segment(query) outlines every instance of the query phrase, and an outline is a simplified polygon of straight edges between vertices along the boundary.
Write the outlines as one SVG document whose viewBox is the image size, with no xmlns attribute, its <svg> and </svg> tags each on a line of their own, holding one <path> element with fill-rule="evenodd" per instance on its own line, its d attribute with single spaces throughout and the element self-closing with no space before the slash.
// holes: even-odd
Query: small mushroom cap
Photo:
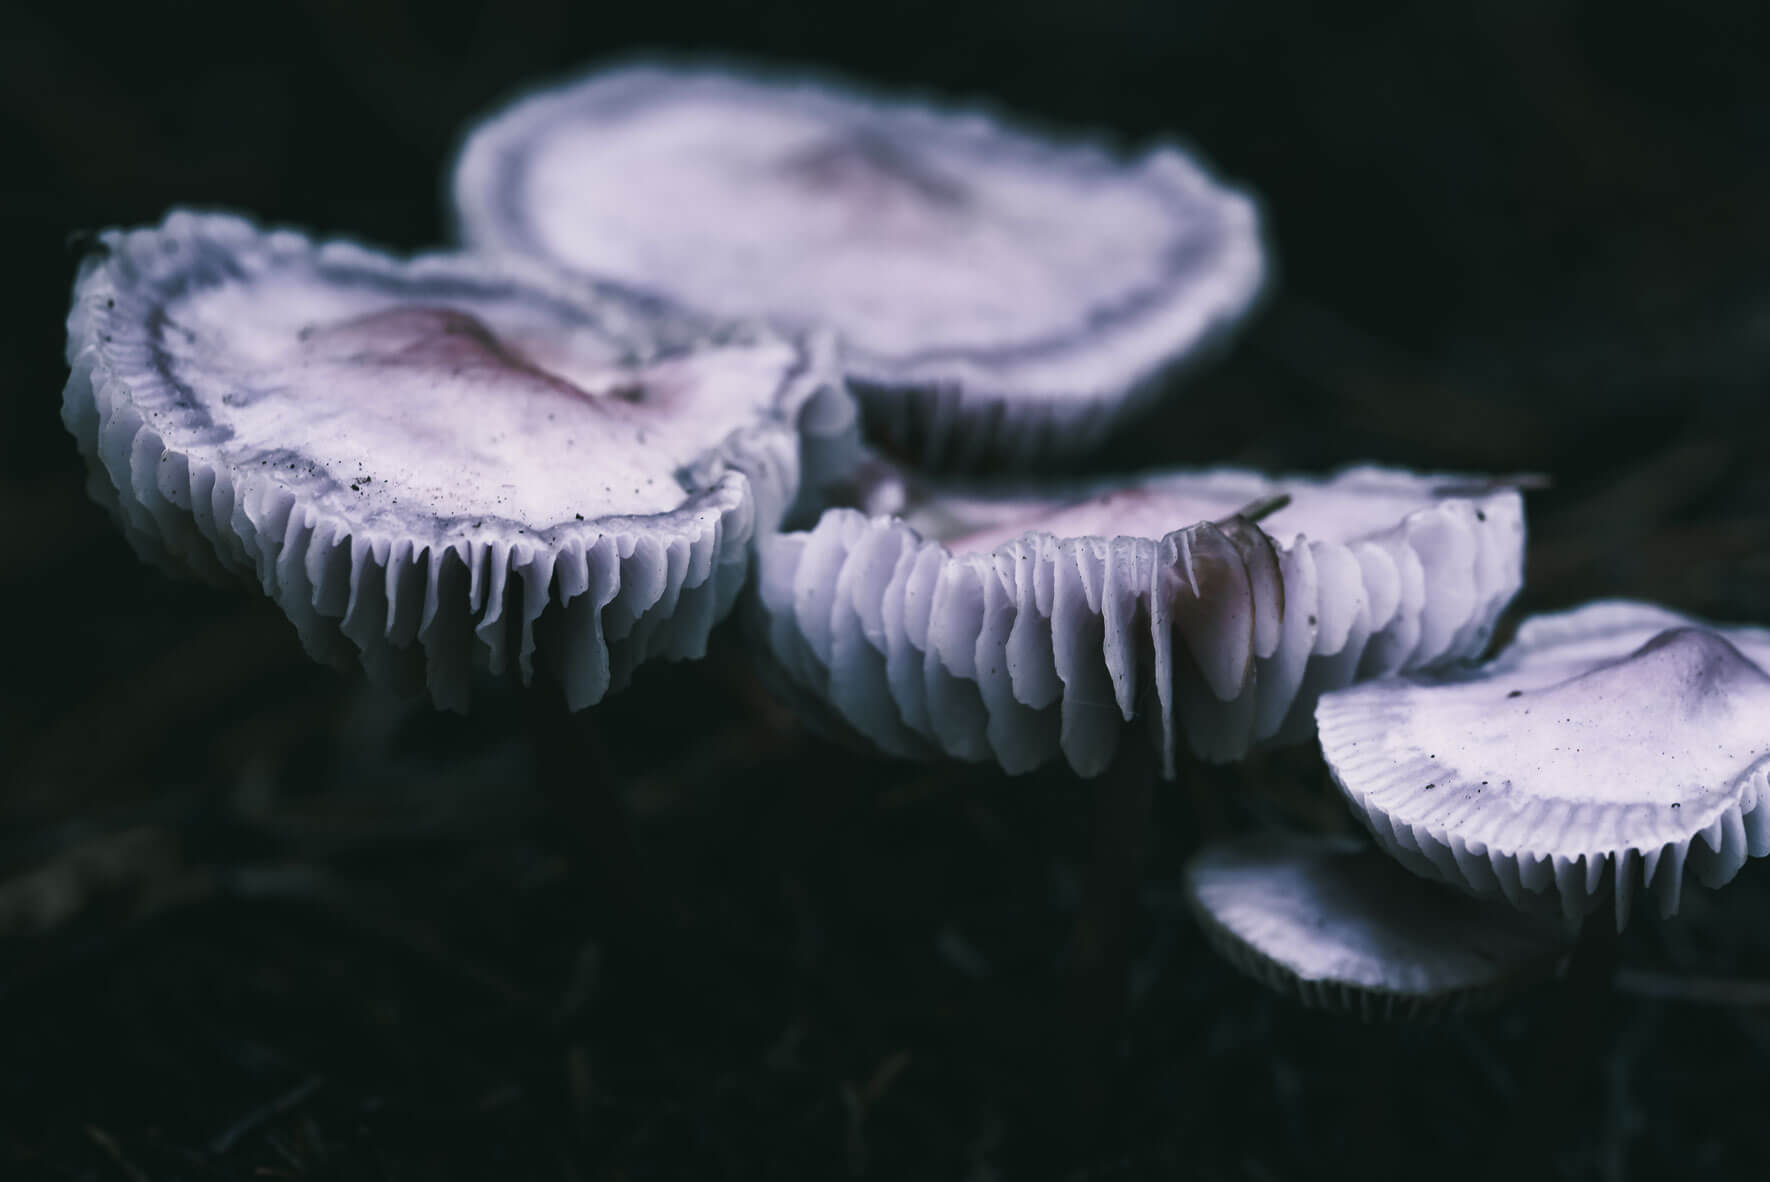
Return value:
<svg viewBox="0 0 1770 1182">
<path fill-rule="evenodd" d="M 342 242 L 318 244 L 290 231 L 267 232 L 235 217 L 174 213 L 158 228 L 108 232 L 80 272 L 70 316 L 64 419 L 92 466 L 94 488 L 145 557 L 210 578 L 246 576 L 282 605 L 317 658 L 360 661 L 375 677 L 428 690 L 440 704 L 463 707 L 473 666 L 530 677 L 538 654 L 577 708 L 598 700 L 647 656 L 695 657 L 743 584 L 754 529 L 773 530 L 799 485 L 799 422 L 841 423 L 825 403 L 846 401 L 829 350 L 759 332 L 719 334 L 663 305 L 614 292 L 562 291 L 545 277 L 456 255 L 399 260 Z"/>
<path fill-rule="evenodd" d="M 1214 947 L 1233 964 L 1269 987 L 1315 1008 L 1375 1017 L 1424 1017 L 1488 1004 L 1552 974 L 1569 944 L 1559 925 L 1444 890 L 1413 877 L 1381 853 L 1355 841 L 1260 832 L 1210 845 L 1192 857 L 1184 873 L 1188 900 Z"/>
<path fill-rule="evenodd" d="M 1126 159 L 1088 141 L 1045 139 L 983 114 L 876 98 L 836 84 L 717 71 L 641 66 L 601 71 L 521 99 L 473 129 L 453 173 L 453 196 L 460 233 L 471 245 L 526 255 L 578 275 L 609 276 L 723 316 L 763 315 L 789 325 L 830 324 L 845 341 L 844 364 L 862 400 L 870 434 L 927 468 L 1033 460 L 1087 448 L 1124 412 L 1157 392 L 1161 378 L 1243 317 L 1262 285 L 1264 266 L 1254 206 L 1171 145 Z"/>
<path fill-rule="evenodd" d="M 1686 866 L 1711 887 L 1729 881 L 1748 857 L 1770 854 L 1770 810 L 1762 808 L 1770 753 L 1770 630 L 1722 628 L 1648 604 L 1610 601 L 1525 621 L 1512 644 L 1489 664 L 1446 674 L 1375 682 L 1327 695 L 1316 708 L 1323 751 L 1337 784 L 1380 843 L 1409 869 L 1483 895 L 1502 895 L 1517 906 L 1557 905 L 1571 917 L 1585 914 L 1613 894 L 1618 927 L 1627 921 L 1634 889 L 1651 886 L 1665 914 L 1676 912 Z"/>
<path fill-rule="evenodd" d="M 1442 490 L 1445 479 L 1363 467 L 1328 478 L 1276 478 L 1234 470 L 1162 473 L 1081 486 L 1010 489 L 927 485 L 871 499 L 902 504 L 902 516 L 871 517 L 850 509 L 828 510 L 812 530 L 769 537 L 760 546 L 759 620 L 777 683 L 814 718 L 854 732 L 886 752 L 913 758 L 952 757 L 1024 772 L 1060 754 L 1083 776 L 1099 775 L 1111 761 L 1126 721 L 1150 716 L 1170 775 L 1181 732 L 1201 759 L 1233 761 L 1257 743 L 1307 738 L 1316 695 L 1356 679 L 1475 656 L 1521 581 L 1524 533 L 1521 497 L 1508 488 Z M 1253 524 L 1237 510 L 1277 496 L 1290 501 Z"/>
</svg>

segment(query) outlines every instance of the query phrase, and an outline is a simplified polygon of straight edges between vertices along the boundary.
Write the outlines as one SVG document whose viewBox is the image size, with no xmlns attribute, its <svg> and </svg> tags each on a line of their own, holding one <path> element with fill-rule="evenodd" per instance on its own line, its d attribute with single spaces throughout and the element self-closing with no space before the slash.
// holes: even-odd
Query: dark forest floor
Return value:
<svg viewBox="0 0 1770 1182">
<path fill-rule="evenodd" d="M 816 741 L 760 690 L 732 627 L 700 665 L 646 668 L 629 691 L 566 727 L 529 698 L 491 693 L 469 719 L 437 716 L 309 663 L 268 603 L 173 583 L 140 567 L 83 491 L 74 451 L 54 420 L 70 229 L 149 218 L 187 197 L 412 246 L 440 234 L 434 186 L 455 122 L 527 74 L 608 50 L 589 20 L 532 0 L 525 43 L 417 22 L 398 4 L 367 4 L 353 28 L 412 53 L 382 71 L 340 34 L 343 7 L 297 4 L 281 40 L 234 53 L 125 19 L 89 31 L 45 8 L 0 55 L 0 97 L 33 182 L 0 187 L 9 225 L 37 226 L 17 248 L 11 362 L 0 383 L 7 474 L 0 481 L 0 594 L 11 636 L 0 712 L 0 1178 L 164 1179 L 1307 1178 L 1340 1175 L 1757 1178 L 1770 1036 L 1770 868 L 1754 863 L 1725 891 L 1692 893 L 1676 922 L 1640 918 L 1623 937 L 1618 991 L 1596 1004 L 1593 1041 L 1566 1064 L 1562 990 L 1551 983 L 1493 1013 L 1424 1027 L 1366 1025 L 1298 1010 L 1211 956 L 1180 903 L 1177 868 L 1201 835 L 1268 821 L 1350 826 L 1311 750 L 1279 751 L 1159 794 L 1149 876 L 1137 909 L 1131 1007 L 1103 1075 L 1109 1103 L 1083 1117 L 1062 1051 L 1062 966 L 1089 829 L 1088 791 L 1057 771 L 1026 777 L 888 763 Z M 754 25 L 698 24 L 693 40 L 833 62 L 880 78 L 989 92 L 1048 117 L 1144 134 L 1175 121 L 1267 200 L 1282 264 L 1278 291 L 1229 356 L 1103 458 L 1103 466 L 1203 460 L 1314 469 L 1358 459 L 1551 476 L 1531 500 L 1532 545 L 1523 611 L 1628 595 L 1727 620 L 1770 620 L 1770 218 L 1770 86 L 1756 6 L 1485 6 L 1486 17 L 1376 7 L 1317 28 L 1287 4 L 1258 19 L 1200 5 L 1196 31 L 1128 0 L 1087 27 L 957 14 L 917 57 L 897 27 L 819 38 L 765 5 Z M 610 870 L 586 786 L 602 783 L 625 800 L 639 866 Z M 630 15 L 622 44 L 685 39 Z M 968 63 L 994 36 L 1011 50 L 983 73 Z M 1064 52 L 1075 68 L 1053 82 L 1039 65 Z"/>
</svg>

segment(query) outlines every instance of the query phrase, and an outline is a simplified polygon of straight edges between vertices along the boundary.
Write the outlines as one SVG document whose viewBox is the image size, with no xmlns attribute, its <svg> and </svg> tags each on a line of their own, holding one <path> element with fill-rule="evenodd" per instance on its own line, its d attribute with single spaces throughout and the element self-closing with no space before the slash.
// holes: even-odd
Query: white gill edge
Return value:
<svg viewBox="0 0 1770 1182">
<path fill-rule="evenodd" d="M 832 509 L 809 532 L 764 540 L 761 600 L 774 655 L 802 688 L 825 696 L 850 727 L 884 750 L 909 756 L 936 753 L 1024 772 L 1061 753 L 1080 776 L 1097 776 L 1111 763 L 1124 723 L 1144 711 L 1155 712 L 1166 769 L 1172 774 L 1179 732 L 1199 757 L 1218 762 L 1239 758 L 1257 743 L 1307 737 L 1316 696 L 1358 680 L 1477 656 L 1522 578 L 1522 501 L 1515 492 L 1499 491 L 1476 499 L 1448 498 L 1418 509 L 1389 530 L 1349 544 L 1308 540 L 1270 549 L 1276 571 L 1256 579 L 1221 529 L 1206 523 L 1154 539 L 1063 539 L 1034 531 L 987 554 L 954 555 L 897 520 Z M 1193 602 L 1187 572 L 1207 561 L 1236 593 L 1208 604 L 1203 627 L 1176 626 L 1176 608 Z M 1156 701 L 1139 700 L 1152 682 Z"/>
<path fill-rule="evenodd" d="M 1627 925 L 1638 893 L 1650 892 L 1663 917 L 1678 913 L 1687 870 L 1710 889 L 1729 883 L 1749 859 L 1770 854 L 1770 757 L 1751 765 L 1730 786 L 1732 791 L 1705 812 L 1690 811 L 1688 835 L 1678 840 L 1645 842 L 1615 834 L 1607 847 L 1571 854 L 1554 852 L 1528 834 L 1565 833 L 1574 822 L 1566 802 L 1539 801 L 1511 817 L 1507 837 L 1496 842 L 1468 839 L 1432 819 L 1409 824 L 1392 817 L 1387 800 L 1413 798 L 1421 781 L 1437 778 L 1434 766 L 1393 762 L 1381 749 L 1400 704 L 1367 703 L 1382 687 L 1365 686 L 1321 699 L 1315 711 L 1330 775 L 1361 822 L 1385 851 L 1414 874 L 1487 898 L 1501 898 L 1523 910 L 1557 909 L 1573 924 L 1610 900 L 1618 931 Z M 1657 630 L 1699 622 L 1654 605 L 1624 601 L 1599 601 L 1571 611 L 1534 617 L 1522 623 L 1513 642 L 1488 666 L 1497 674 L 1505 669 L 1509 654 L 1576 641 L 1625 627 L 1651 626 Z"/>
<path fill-rule="evenodd" d="M 89 490 L 118 519 L 137 554 L 159 566 L 216 582 L 247 575 L 287 613 L 310 656 L 334 664 L 357 660 L 373 678 L 410 690 L 424 689 L 439 706 L 465 710 L 473 667 L 530 681 L 536 664 L 536 622 L 552 607 L 559 615 L 559 651 L 546 655 L 572 709 L 588 706 L 624 685 L 634 668 L 652 657 L 681 660 L 703 656 L 711 627 L 729 612 L 746 580 L 752 538 L 775 528 L 797 489 L 802 458 L 822 472 L 854 449 L 854 417 L 839 383 L 830 380 L 830 342 L 811 342 L 807 369 L 783 399 L 791 414 L 732 434 L 696 468 L 706 486 L 684 497 L 702 502 L 695 512 L 585 521 L 552 547 L 527 538 L 474 537 L 439 546 L 360 527 L 301 503 L 294 493 L 256 472 L 212 464 L 171 448 L 144 417 L 93 325 L 95 309 L 135 298 L 112 283 L 109 258 L 158 249 L 161 238 L 200 225 L 227 235 L 257 234 L 244 219 L 175 213 L 161 228 L 107 234 L 108 256 L 83 268 L 68 322 L 70 376 L 63 393 L 62 418 L 90 467 Z M 318 244 L 321 258 L 387 267 L 388 259 L 342 241 Z M 421 256 L 406 264 L 418 272 L 448 262 Z M 809 422 L 820 434 L 798 439 L 793 424 Z M 306 241 L 298 235 L 271 231 L 271 243 Z"/>
</svg>

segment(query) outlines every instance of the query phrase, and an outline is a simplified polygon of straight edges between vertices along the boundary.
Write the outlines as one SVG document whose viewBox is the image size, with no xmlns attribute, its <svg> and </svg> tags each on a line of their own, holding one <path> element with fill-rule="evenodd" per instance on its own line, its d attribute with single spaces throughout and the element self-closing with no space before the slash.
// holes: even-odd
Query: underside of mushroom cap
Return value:
<svg viewBox="0 0 1770 1182">
<path fill-rule="evenodd" d="M 1381 853 L 1357 841 L 1260 832 L 1216 843 L 1195 854 L 1184 871 L 1188 901 L 1213 946 L 1236 967 L 1274 990 L 1315 1008 L 1374 1018 L 1423 1018 L 1480 1007 L 1552 975 L 1570 943 L 1557 924 L 1448 891 L 1412 876 Z"/>
<path fill-rule="evenodd" d="M 1010 772 L 1025 772 L 1061 754 L 1080 776 L 1097 776 L 1110 764 L 1127 721 L 1149 718 L 1171 776 L 1181 732 L 1196 756 L 1219 763 L 1239 758 L 1257 743 L 1307 738 L 1316 696 L 1354 680 L 1479 656 L 1500 612 L 1521 585 L 1524 531 L 1521 498 L 1514 490 L 1372 468 L 1356 468 L 1328 478 L 1276 478 L 1235 470 L 1162 473 L 1061 489 L 924 486 L 909 493 L 900 517 L 830 509 L 812 530 L 767 538 L 759 546 L 758 619 L 777 684 L 816 719 L 839 724 L 893 755 L 995 762 Z M 1290 501 L 1253 524 L 1238 510 L 1280 496 Z"/>
<path fill-rule="evenodd" d="M 466 243 L 539 259 L 574 275 L 610 276 L 722 316 L 762 315 L 790 325 L 829 324 L 844 338 L 844 364 L 875 440 L 925 469 L 1020 464 L 1082 451 L 1245 315 L 1261 287 L 1264 265 L 1253 202 L 1215 181 L 1190 157 L 1171 145 L 1125 159 L 1092 142 L 1039 137 L 985 114 L 876 98 L 840 85 L 717 70 L 639 66 L 601 71 L 521 99 L 477 126 L 464 144 L 452 178 L 455 215 Z"/>
<path fill-rule="evenodd" d="M 1613 898 L 1617 925 L 1626 924 L 1636 890 L 1651 889 L 1665 915 L 1677 911 L 1687 869 L 1710 887 L 1730 881 L 1748 857 L 1770 855 L 1770 809 L 1764 808 L 1770 742 L 1770 630 L 1721 628 L 1652 605 L 1608 600 L 1524 622 L 1512 644 L 1489 664 L 1436 676 L 1385 680 L 1326 695 L 1316 709 L 1323 751 L 1335 781 L 1380 844 L 1411 871 L 1523 907 L 1556 907 L 1577 918 Z"/>
<path fill-rule="evenodd" d="M 343 242 L 322 243 L 227 216 L 175 213 L 157 228 L 108 232 L 81 269 L 71 311 L 63 418 L 92 467 L 94 489 L 145 558 L 210 579 L 247 576 L 281 605 L 316 658 L 360 662 L 372 675 L 463 708 L 473 668 L 530 678 L 538 660 L 560 681 L 574 709 L 596 702 L 647 657 L 694 658 L 743 585 L 754 531 L 774 529 L 799 484 L 800 422 L 841 423 L 827 403 L 846 402 L 829 348 L 754 331 L 719 333 L 660 304 L 615 292 L 566 291 L 521 267 L 441 254 L 402 261 Z M 837 435 L 807 446 L 845 446 Z"/>
</svg>

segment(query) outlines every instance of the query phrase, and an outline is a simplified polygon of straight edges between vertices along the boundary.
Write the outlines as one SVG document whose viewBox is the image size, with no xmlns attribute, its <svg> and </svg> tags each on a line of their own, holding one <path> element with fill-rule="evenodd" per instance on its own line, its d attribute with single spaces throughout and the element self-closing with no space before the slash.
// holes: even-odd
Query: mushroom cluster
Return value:
<svg viewBox="0 0 1770 1182">
<path fill-rule="evenodd" d="M 1313 1004 L 1373 1013 L 1373 1004 L 1425 1012 L 1451 986 L 1461 1002 L 1482 1001 L 1543 974 L 1544 958 L 1521 955 L 1557 933 L 1563 957 L 1597 924 L 1627 925 L 1638 893 L 1650 892 L 1663 916 L 1676 913 L 1690 877 L 1711 888 L 1727 884 L 1749 859 L 1770 853 L 1770 629 L 1718 626 L 1647 603 L 1603 601 L 1523 621 L 1509 645 L 1486 663 L 1376 680 L 1324 694 L 1316 707 L 1320 744 L 1332 779 L 1380 849 L 1417 878 L 1391 871 L 1394 889 L 1353 901 L 1344 890 L 1323 890 L 1304 905 L 1288 883 L 1325 877 L 1323 854 L 1304 845 L 1264 850 L 1273 881 L 1256 884 L 1250 853 L 1226 842 L 1195 854 L 1187 884 L 1191 901 L 1235 964 Z M 1478 913 L 1487 939 L 1508 926 L 1515 940 L 1457 976 L 1409 977 L 1402 966 L 1429 956 L 1449 975 L 1453 962 L 1435 957 L 1444 934 Z M 1368 968 L 1374 957 L 1390 963 L 1396 973 L 1376 980 Z M 1423 907 L 1438 917 L 1434 931 L 1418 924 Z"/>
<path fill-rule="evenodd" d="M 595 705 L 649 658 L 692 659 L 747 592 L 747 637 L 763 674 L 807 721 L 891 757 L 988 763 L 1017 774 L 1059 758 L 1109 793 L 1130 777 L 1126 729 L 1141 725 L 1163 777 L 1318 733 L 1328 769 L 1376 847 L 1319 834 L 1245 834 L 1198 851 L 1184 885 L 1213 943 L 1255 976 L 1308 1002 L 1371 1014 L 1428 1012 L 1482 1001 L 1552 972 L 1582 917 L 1608 903 L 1620 927 L 1640 890 L 1675 911 L 1687 872 L 1717 886 L 1769 849 L 1770 632 L 1713 626 L 1643 604 L 1606 603 L 1526 622 L 1503 653 L 1479 665 L 1524 577 L 1524 501 L 1506 480 L 1359 466 L 1320 476 L 1209 468 L 1056 480 L 1042 473 L 1165 396 L 1251 312 L 1268 270 L 1254 203 L 1170 142 L 1130 155 L 1090 138 L 1044 134 L 997 114 L 879 96 L 818 78 L 633 65 L 600 71 L 525 95 L 468 131 L 450 182 L 461 248 L 403 258 L 226 216 L 175 212 L 158 226 L 103 234 L 74 283 L 63 418 L 92 470 L 91 487 L 143 558 L 200 578 L 245 578 L 278 603 L 311 653 L 463 709 L 475 674 L 554 683 L 572 710 Z"/>
</svg>

